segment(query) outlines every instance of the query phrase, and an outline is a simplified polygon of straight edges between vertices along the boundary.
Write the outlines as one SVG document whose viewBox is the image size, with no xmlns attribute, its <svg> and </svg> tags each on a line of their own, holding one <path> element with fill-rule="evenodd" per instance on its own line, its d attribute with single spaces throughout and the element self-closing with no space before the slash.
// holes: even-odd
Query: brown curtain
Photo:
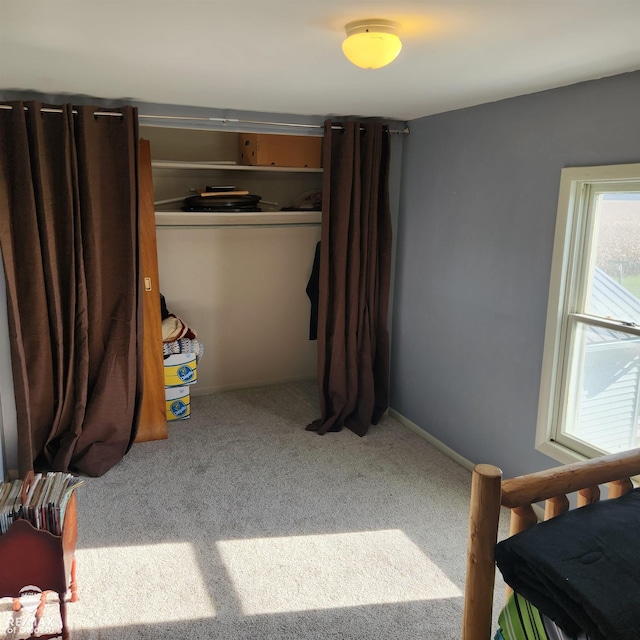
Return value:
<svg viewBox="0 0 640 640">
<path fill-rule="evenodd" d="M 389 342 L 387 322 L 391 256 L 391 227 L 388 186 L 389 162 L 389 132 L 385 125 L 375 122 L 336 122 L 326 121 L 323 154 L 324 162 L 322 222 L 320 258 L 318 324 L 318 377 L 321 417 L 306 428 L 320 434 L 341 429 L 346 426 L 360 436 L 365 435 L 370 425 L 376 424 L 388 406 Z"/>
<path fill-rule="evenodd" d="M 134 438 L 141 387 L 140 345 L 137 341 L 141 326 L 138 284 L 137 165 L 137 111 L 129 106 L 117 110 L 122 116 L 96 115 L 96 107 L 64 105 L 49 113 L 40 102 L 13 102 L 10 109 L 0 109 L 0 241 L 6 280 L 11 355 L 18 423 L 18 462 L 21 476 L 31 469 L 75 471 L 92 476 L 102 475 L 125 455 Z"/>
</svg>

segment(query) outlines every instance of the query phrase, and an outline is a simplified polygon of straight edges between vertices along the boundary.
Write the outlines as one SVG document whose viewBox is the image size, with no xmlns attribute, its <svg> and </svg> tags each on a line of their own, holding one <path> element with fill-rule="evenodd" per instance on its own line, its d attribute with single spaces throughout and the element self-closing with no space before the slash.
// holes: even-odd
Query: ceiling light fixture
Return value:
<svg viewBox="0 0 640 640">
<path fill-rule="evenodd" d="M 391 63 L 398 55 L 403 47 L 398 34 L 398 24 L 391 21 L 380 19 L 368 19 L 349 22 L 345 27 L 347 37 L 342 44 L 343 54 L 356 66 L 367 69 L 375 69 L 383 67 Z"/>
</svg>

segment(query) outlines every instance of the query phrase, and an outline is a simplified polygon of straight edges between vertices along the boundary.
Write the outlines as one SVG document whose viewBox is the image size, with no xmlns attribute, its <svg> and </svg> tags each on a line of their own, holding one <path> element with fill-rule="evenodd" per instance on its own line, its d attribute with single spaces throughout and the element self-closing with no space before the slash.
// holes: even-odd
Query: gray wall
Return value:
<svg viewBox="0 0 640 640">
<path fill-rule="evenodd" d="M 560 175 L 562 167 L 640 162 L 640 71 L 411 121 L 404 147 L 394 300 L 391 375 L 391 407 L 470 461 L 498 464 L 508 477 L 558 464 L 534 449 L 548 290 Z"/>
</svg>

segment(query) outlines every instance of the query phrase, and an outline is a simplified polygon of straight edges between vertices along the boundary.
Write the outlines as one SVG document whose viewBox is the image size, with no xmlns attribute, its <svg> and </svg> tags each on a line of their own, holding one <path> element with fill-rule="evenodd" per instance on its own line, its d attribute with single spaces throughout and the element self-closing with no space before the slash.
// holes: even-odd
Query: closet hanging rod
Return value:
<svg viewBox="0 0 640 640">
<path fill-rule="evenodd" d="M 287 127 L 309 129 L 323 129 L 325 125 L 281 122 L 250 120 L 231 118 L 206 117 L 190 116 L 179 116 L 139 114 L 139 119 L 150 119 L 173 120 L 215 122 L 225 125 L 230 124 L 243 124 L 267 126 Z M 97 111 L 92 115 L 97 116 L 123 116 L 118 112 L 105 112 Z M 406 127 L 403 129 L 390 129 L 388 133 L 406 135 L 411 131 Z M 52 108 L 41 108 L 39 111 L 49 113 L 62 113 L 62 109 Z M 2 109 L 12 109 L 12 105 L 0 105 Z M 344 128 L 339 125 L 333 125 L 332 129 L 340 130 Z M 28 107 L 25 106 L 23 110 L 28 111 Z M 77 114 L 77 110 L 73 110 L 73 114 Z"/>
<path fill-rule="evenodd" d="M 324 124 L 310 124 L 252 120 L 233 118 L 203 117 L 193 116 L 176 116 L 146 115 L 140 114 L 139 118 L 151 119 L 182 120 L 197 121 L 216 122 L 224 125 L 229 124 L 243 124 L 267 126 L 286 127 L 309 129 L 324 129 Z M 395 134 L 409 134 L 409 127 L 402 129 L 390 129 L 389 132 Z M 332 129 L 341 130 L 344 128 L 339 125 L 332 125 Z"/>
</svg>

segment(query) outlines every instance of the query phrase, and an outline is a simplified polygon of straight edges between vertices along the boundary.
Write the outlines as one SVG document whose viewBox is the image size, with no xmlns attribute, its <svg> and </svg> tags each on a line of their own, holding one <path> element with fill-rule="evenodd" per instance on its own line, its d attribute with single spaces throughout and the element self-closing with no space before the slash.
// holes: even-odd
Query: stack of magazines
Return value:
<svg viewBox="0 0 640 640">
<path fill-rule="evenodd" d="M 67 473 L 56 472 L 34 474 L 27 480 L 19 479 L 9 483 L 0 483 L 0 534 L 6 533 L 10 525 L 18 519 L 25 519 L 38 529 L 46 530 L 55 535 L 61 535 L 64 522 L 64 516 L 68 502 L 74 490 L 83 483 L 82 479 Z"/>
</svg>

